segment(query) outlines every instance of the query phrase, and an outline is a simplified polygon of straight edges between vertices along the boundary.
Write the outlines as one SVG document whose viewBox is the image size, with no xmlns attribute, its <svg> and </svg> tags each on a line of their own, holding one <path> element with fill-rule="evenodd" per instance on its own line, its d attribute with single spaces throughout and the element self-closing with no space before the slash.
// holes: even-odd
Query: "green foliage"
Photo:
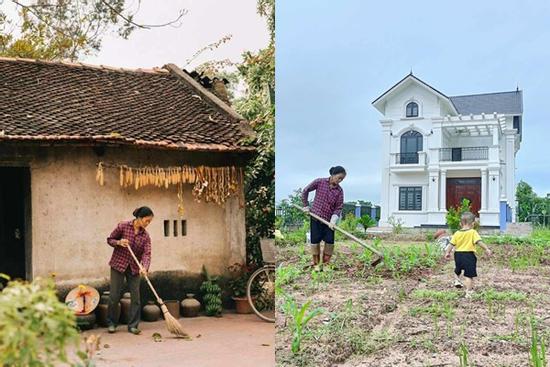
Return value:
<svg viewBox="0 0 550 367">
<path fill-rule="evenodd" d="M 458 355 L 459 357 L 460 367 L 466 367 L 470 366 L 468 359 L 469 354 L 468 349 L 465 343 L 463 341 L 460 345 Z"/>
<path fill-rule="evenodd" d="M 286 285 L 292 284 L 302 273 L 302 272 L 297 266 L 293 265 L 289 265 L 285 266 L 281 265 L 276 268 L 275 286 L 276 296 L 279 296 L 283 294 L 282 287 Z"/>
<path fill-rule="evenodd" d="M 243 117 L 249 121 L 255 132 L 254 139 L 247 142 L 256 145 L 257 153 L 247 167 L 245 187 L 247 239 L 247 257 L 249 262 L 260 264 L 262 262 L 259 247 L 259 237 L 273 237 L 275 217 L 275 144 L 274 140 L 275 118 L 275 103 L 274 99 L 275 81 L 275 51 L 274 36 L 272 32 L 272 42 L 265 48 L 256 53 L 246 52 L 242 55 L 244 60 L 237 68 L 239 75 L 247 87 L 247 94 L 234 102 L 234 107 Z M 261 0 L 257 3 L 259 15 L 267 17 L 269 27 L 274 27 L 275 7 L 273 0 Z"/>
<path fill-rule="evenodd" d="M 522 292 L 512 291 L 498 291 L 492 288 L 488 288 L 478 292 L 474 293 L 474 299 L 478 299 L 486 301 L 513 301 L 522 302 L 527 300 L 527 294 Z"/>
<path fill-rule="evenodd" d="M 228 269 L 234 278 L 229 281 L 229 286 L 233 292 L 233 296 L 238 297 L 247 297 L 247 289 L 248 281 L 253 272 L 257 269 L 254 267 L 248 266 L 245 264 L 236 263 L 228 267 Z M 252 284 L 251 289 L 252 294 L 259 294 L 261 291 L 257 282 L 254 284 Z"/>
<path fill-rule="evenodd" d="M 44 367 L 57 365 L 62 362 L 69 363 L 65 349 L 70 345 L 78 345 L 79 339 L 74 313 L 57 299 L 54 280 L 37 278 L 32 282 L 10 281 L 0 294 L 0 366 L 31 366 Z"/>
<path fill-rule="evenodd" d="M 206 279 L 201 285 L 200 290 L 202 293 L 205 306 L 205 311 L 208 316 L 221 316 L 222 310 L 222 304 L 221 289 L 217 282 L 217 277 L 211 277 L 208 273 L 205 267 L 203 265 L 203 274 Z"/>
<path fill-rule="evenodd" d="M 276 218 L 281 220 L 281 228 L 287 230 L 288 226 L 307 221 L 308 217 L 304 212 L 298 209 L 291 204 L 294 204 L 299 206 L 303 206 L 301 198 L 302 190 L 297 188 L 292 195 L 289 195 L 288 199 L 283 199 L 278 207 L 282 214 Z"/>
<path fill-rule="evenodd" d="M 308 301 L 300 307 L 296 303 L 293 298 L 287 297 L 284 308 L 289 316 L 291 316 L 292 321 L 291 330 L 292 328 L 293 337 L 291 347 L 291 351 L 295 354 L 300 351 L 301 344 L 304 330 L 308 322 L 313 318 L 319 315 L 324 311 L 320 308 L 317 308 L 309 312 L 308 310 L 311 304 L 311 300 Z"/>
<path fill-rule="evenodd" d="M 441 291 L 426 289 L 420 289 L 412 291 L 411 297 L 417 299 L 427 299 L 437 301 L 441 301 L 439 302 L 446 301 L 457 300 L 460 296 L 459 292 L 453 291 Z"/>
<path fill-rule="evenodd" d="M 361 224 L 366 232 L 368 228 L 376 226 L 376 221 L 367 214 L 366 214 L 360 217 L 359 220 L 359 224 Z"/>
<path fill-rule="evenodd" d="M 423 268 L 431 268 L 436 265 L 441 255 L 441 250 L 435 243 L 427 243 L 422 246 L 418 245 L 412 245 L 404 247 L 400 246 L 382 246 L 381 249 L 384 255 L 384 259 L 383 263 L 376 267 L 376 271 L 389 272 L 391 276 L 397 279 L 401 278 L 405 275 L 415 270 Z"/>
<path fill-rule="evenodd" d="M 81 0 L 79 1 L 47 1 L 17 2 L 18 19 L 9 19 L 0 10 L 0 52 L 0 56 L 58 60 L 67 59 L 75 61 L 83 56 L 96 53 L 100 50 L 103 36 L 113 30 L 117 32 L 119 37 L 126 39 L 137 27 L 147 29 L 151 27 L 135 23 L 134 18 L 136 13 L 129 10 L 133 5 L 127 5 L 125 0 Z M 183 9 L 172 23 L 178 22 L 185 13 Z M 19 27 L 15 32 L 13 25 Z"/>
<path fill-rule="evenodd" d="M 461 216 L 464 212 L 472 210 L 471 209 L 470 201 L 467 199 L 463 199 L 460 206 L 454 207 L 449 208 L 446 215 L 446 221 L 452 233 L 455 232 L 461 228 Z"/>
<path fill-rule="evenodd" d="M 404 222 L 402 218 L 397 218 L 393 216 L 390 216 L 388 219 L 388 223 L 392 226 L 393 230 L 393 233 L 398 234 L 402 233 L 403 231 L 403 226 Z"/>
<path fill-rule="evenodd" d="M 516 191 L 516 198 L 518 202 L 518 210 L 517 215 L 520 222 L 529 220 L 531 215 L 540 215 L 545 216 L 550 214 L 550 198 L 546 198 L 538 197 L 530 185 L 523 181 L 520 181 L 517 186 Z"/>
<path fill-rule="evenodd" d="M 547 367 L 546 352 L 546 342 L 545 338 L 539 336 L 537 329 L 537 323 L 534 317 L 532 315 L 530 319 L 531 331 L 531 339 L 530 352 L 529 357 L 530 367 Z"/>
</svg>

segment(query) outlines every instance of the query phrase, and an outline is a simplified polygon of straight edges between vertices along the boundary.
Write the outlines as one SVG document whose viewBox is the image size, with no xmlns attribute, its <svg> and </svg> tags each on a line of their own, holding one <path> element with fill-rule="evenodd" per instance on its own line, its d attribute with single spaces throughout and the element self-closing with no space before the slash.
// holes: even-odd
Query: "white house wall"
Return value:
<svg viewBox="0 0 550 367">
<path fill-rule="evenodd" d="M 515 208 L 515 155 L 519 146 L 519 137 L 513 129 L 513 116 L 495 115 L 490 110 L 485 114 L 473 116 L 457 116 L 455 112 L 450 110 L 450 105 L 435 92 L 410 79 L 383 97 L 384 117 L 381 121 L 382 127 L 382 176 L 381 213 L 380 226 L 390 225 L 387 221 L 390 216 L 401 218 L 408 227 L 427 225 L 444 225 L 446 209 L 446 178 L 480 177 L 482 182 L 480 218 L 484 226 L 499 226 L 500 200 L 505 200 L 511 208 Z M 396 162 L 396 155 L 401 150 L 401 135 L 410 130 L 418 131 L 423 137 L 423 148 L 419 155 L 419 165 L 402 165 Z M 488 159 L 476 161 L 439 162 L 439 149 L 447 147 L 489 147 Z M 422 211 L 398 211 L 399 186 L 422 186 Z M 481 131 L 488 128 L 490 135 L 480 136 L 454 136 L 444 131 L 455 126 L 477 126 L 478 123 Z M 405 118 L 406 104 L 415 101 L 419 107 L 419 116 L 414 118 Z M 504 122 L 502 127 L 497 126 L 500 120 Z"/>
</svg>

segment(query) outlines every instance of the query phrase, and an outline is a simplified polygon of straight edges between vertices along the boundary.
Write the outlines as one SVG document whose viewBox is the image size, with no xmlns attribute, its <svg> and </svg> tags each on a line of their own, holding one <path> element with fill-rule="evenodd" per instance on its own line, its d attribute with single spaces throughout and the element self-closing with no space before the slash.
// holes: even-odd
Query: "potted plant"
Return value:
<svg viewBox="0 0 550 367">
<path fill-rule="evenodd" d="M 244 264 L 236 263 L 228 267 L 228 269 L 233 275 L 233 279 L 229 281 L 229 286 L 233 292 L 232 298 L 235 302 L 236 308 L 236 312 L 240 314 L 248 314 L 253 312 L 248 301 L 247 294 L 247 284 L 250 277 L 253 271 L 253 269 Z M 254 295 L 251 296 L 254 298 Z"/>
</svg>

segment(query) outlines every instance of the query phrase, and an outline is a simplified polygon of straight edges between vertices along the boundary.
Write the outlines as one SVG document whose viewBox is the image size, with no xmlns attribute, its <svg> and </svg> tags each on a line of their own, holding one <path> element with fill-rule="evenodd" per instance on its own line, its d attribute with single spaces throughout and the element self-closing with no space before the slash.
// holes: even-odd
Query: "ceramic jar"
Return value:
<svg viewBox="0 0 550 367">
<path fill-rule="evenodd" d="M 190 294 L 186 294 L 186 298 L 185 299 L 181 301 L 181 308 L 183 317 L 194 317 L 198 316 L 201 306 L 200 302 L 194 298 L 194 294 L 188 293 Z"/>
<path fill-rule="evenodd" d="M 96 315 L 97 324 L 102 327 L 108 327 L 108 307 L 110 295 L 110 291 L 104 291 L 100 299 L 100 301 L 95 311 Z M 118 303 L 116 311 L 116 317 L 115 322 L 117 322 L 120 317 L 120 303 Z"/>
<path fill-rule="evenodd" d="M 143 307 L 142 318 L 145 321 L 151 322 L 158 321 L 161 315 L 161 309 L 156 305 L 154 301 L 148 301 L 147 305 Z"/>
<path fill-rule="evenodd" d="M 174 318 L 178 319 L 180 318 L 179 307 L 179 302 L 176 300 L 165 300 L 164 302 L 169 312 Z"/>
<path fill-rule="evenodd" d="M 127 293 L 124 293 L 123 297 L 120 302 L 121 306 L 121 310 L 119 322 L 123 324 L 128 324 L 130 315 L 131 297 L 130 292 L 125 292 Z"/>
</svg>

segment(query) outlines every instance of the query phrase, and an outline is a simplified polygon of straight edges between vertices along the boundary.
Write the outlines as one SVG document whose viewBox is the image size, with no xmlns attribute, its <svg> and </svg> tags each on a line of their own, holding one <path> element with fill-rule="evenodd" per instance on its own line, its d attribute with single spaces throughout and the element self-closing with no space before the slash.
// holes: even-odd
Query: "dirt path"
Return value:
<svg viewBox="0 0 550 367">
<path fill-rule="evenodd" d="M 139 323 L 143 334 L 136 336 L 125 331 L 125 325 L 120 326 L 116 334 L 108 334 L 104 328 L 87 331 L 83 335 L 99 334 L 101 338 L 101 349 L 94 360 L 97 367 L 153 367 L 186 366 L 216 367 L 221 366 L 274 366 L 274 325 L 261 320 L 254 315 L 238 315 L 229 313 L 220 318 L 204 317 L 179 319 L 186 330 L 194 339 L 190 341 L 172 338 L 166 330 L 164 321 Z M 152 337 L 153 333 L 160 333 L 163 337 L 161 342 L 155 342 Z"/>
</svg>

